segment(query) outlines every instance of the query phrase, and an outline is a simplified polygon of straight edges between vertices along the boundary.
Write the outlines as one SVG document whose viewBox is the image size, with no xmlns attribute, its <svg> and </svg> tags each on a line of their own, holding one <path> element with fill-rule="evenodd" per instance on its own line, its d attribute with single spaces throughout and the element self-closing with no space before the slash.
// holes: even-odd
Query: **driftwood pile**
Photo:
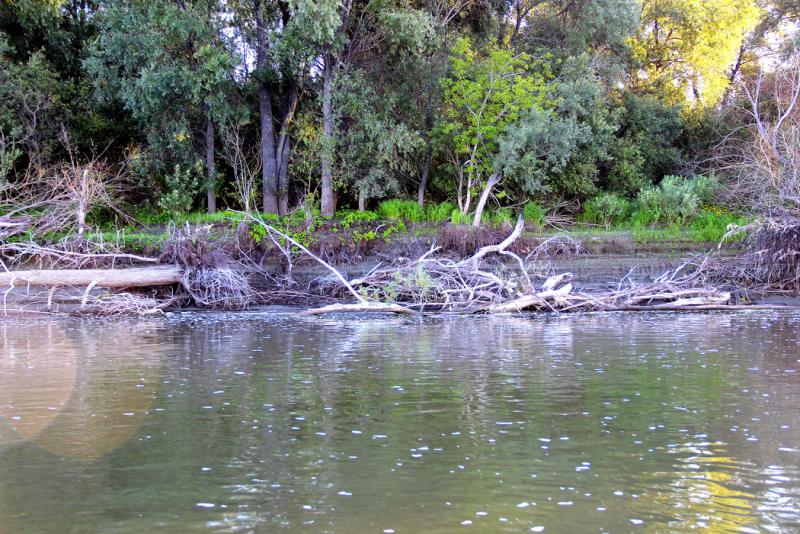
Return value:
<svg viewBox="0 0 800 534">
<path fill-rule="evenodd" d="M 350 304 L 335 304 L 303 312 L 311 315 L 348 312 L 380 312 L 409 313 L 429 311 L 463 313 L 509 313 L 527 311 L 549 311 L 554 312 L 579 311 L 716 309 L 729 303 L 732 294 L 702 284 L 702 278 L 698 271 L 681 274 L 690 266 L 684 265 L 649 284 L 636 285 L 625 277 L 614 290 L 590 292 L 576 291 L 572 282 L 572 274 L 566 273 L 548 276 L 537 288 L 534 273 L 541 270 L 542 254 L 553 245 L 547 240 L 523 259 L 507 249 L 523 233 L 524 221 L 520 218 L 510 235 L 499 244 L 482 247 L 472 257 L 460 261 L 436 256 L 437 249 L 433 247 L 421 257 L 382 268 L 378 266 L 363 276 L 347 281 L 342 274 L 283 233 L 265 224 L 265 231 L 282 239 L 290 241 L 303 253 L 312 257 L 331 272 L 328 282 L 333 292 L 336 285 L 349 293 L 356 301 Z M 498 269 L 485 265 L 486 260 L 499 256 L 513 260 Z"/>
<path fill-rule="evenodd" d="M 9 244 L 0 246 L 0 256 L 22 258 L 28 264 L 35 258 L 43 269 L 11 271 L 0 261 L 0 291 L 3 309 L 8 311 L 7 298 L 13 290 L 23 288 L 30 303 L 39 304 L 45 311 L 54 310 L 54 302 L 70 304 L 77 313 L 122 315 L 152 313 L 189 304 L 209 308 L 240 308 L 253 303 L 270 302 L 270 294 L 294 295 L 298 303 L 337 301 L 332 305 L 307 310 L 305 315 L 342 312 L 439 313 L 491 313 L 597 311 L 698 310 L 735 308 L 731 293 L 712 286 L 710 280 L 719 279 L 720 267 L 707 257 L 698 263 L 686 264 L 650 283 L 636 284 L 627 276 L 613 287 L 589 290 L 579 287 L 571 273 L 555 273 L 549 263 L 553 249 L 560 254 L 581 252 L 580 244 L 563 236 L 545 241 L 524 257 L 508 250 L 525 229 L 522 218 L 502 243 L 482 247 L 470 257 L 454 259 L 443 254 L 435 245 L 417 259 L 398 259 L 387 265 L 379 265 L 358 278 L 350 279 L 293 238 L 252 216 L 248 222 L 262 225 L 277 252 L 286 256 L 282 276 L 270 273 L 241 250 L 235 255 L 217 246 L 205 228 L 174 229 L 172 239 L 160 257 L 136 256 L 106 247 L 98 248 Z M 749 254 L 755 264 L 768 256 L 769 273 L 758 275 L 762 281 L 777 277 L 797 284 L 800 274 L 797 258 L 798 226 L 768 234 L 756 233 Z M 330 273 L 303 287 L 293 279 L 291 267 L 301 260 L 316 262 Z M 258 293 L 249 283 L 255 276 L 270 281 L 265 292 Z M 66 291 L 59 300 L 56 294 Z"/>
<path fill-rule="evenodd" d="M 743 253 L 731 260 L 714 262 L 707 266 L 707 279 L 715 283 L 723 283 L 745 289 L 756 288 L 760 291 L 783 291 L 800 292 L 800 219 L 792 216 L 784 215 L 753 223 L 748 226 L 731 230 L 730 235 L 746 232 L 746 247 Z"/>
</svg>

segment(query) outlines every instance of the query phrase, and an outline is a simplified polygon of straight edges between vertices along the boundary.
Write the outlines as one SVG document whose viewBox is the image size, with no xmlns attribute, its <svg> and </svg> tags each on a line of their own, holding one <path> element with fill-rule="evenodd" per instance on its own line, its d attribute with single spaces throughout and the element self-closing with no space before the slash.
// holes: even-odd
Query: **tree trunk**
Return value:
<svg viewBox="0 0 800 534">
<path fill-rule="evenodd" d="M 489 178 L 477 205 L 473 223 L 473 227 L 480 227 L 482 214 L 493 187 L 500 181 L 500 173 L 494 172 Z"/>
<path fill-rule="evenodd" d="M 420 179 L 418 193 L 418 203 L 421 209 L 424 207 L 425 193 L 430 171 L 430 166 L 432 155 L 432 144 L 429 139 L 426 144 L 425 157 L 424 155 L 423 167 Z"/>
<path fill-rule="evenodd" d="M 207 211 L 210 215 L 216 212 L 215 179 L 215 129 L 213 121 L 210 114 L 207 118 L 206 133 L 206 166 L 208 183 L 207 188 Z"/>
<path fill-rule="evenodd" d="M 126 288 L 159 286 L 176 284 L 180 282 L 184 271 L 177 265 L 167 265 L 150 267 L 117 269 L 84 269 L 13 271 L 0 273 L 0 285 L 5 287 L 26 285 L 62 287 L 67 286 L 92 286 L 108 288 Z"/>
<path fill-rule="evenodd" d="M 327 53 L 324 60 L 323 78 L 323 144 L 321 158 L 321 214 L 325 217 L 333 217 L 335 209 L 332 178 L 333 120 L 332 86 L 334 71 L 334 59 L 331 53 Z"/>
<path fill-rule="evenodd" d="M 279 214 L 283 216 L 287 214 L 289 210 L 288 171 L 288 167 L 290 152 L 290 140 L 287 136 L 284 141 L 284 145 L 281 151 L 281 155 L 278 176 L 278 204 Z"/>
<path fill-rule="evenodd" d="M 358 199 L 358 211 L 362 213 L 366 211 L 366 196 L 364 191 L 363 190 L 359 190 Z"/>
<path fill-rule="evenodd" d="M 267 31 L 262 11 L 262 2 L 258 0 L 254 2 L 257 45 L 257 68 L 260 79 L 259 95 L 260 127 L 262 154 L 262 183 L 263 199 L 262 206 L 264 213 L 278 214 L 278 206 L 276 193 L 277 177 L 276 152 L 271 98 L 270 91 L 264 76 L 264 72 L 267 67 L 266 49 L 267 45 Z"/>
<path fill-rule="evenodd" d="M 278 211 L 276 188 L 277 184 L 277 175 L 274 140 L 274 133 L 270 93 L 268 88 L 263 84 L 259 91 L 260 126 L 262 150 L 263 206 L 263 212 L 275 214 L 279 212 Z"/>
</svg>

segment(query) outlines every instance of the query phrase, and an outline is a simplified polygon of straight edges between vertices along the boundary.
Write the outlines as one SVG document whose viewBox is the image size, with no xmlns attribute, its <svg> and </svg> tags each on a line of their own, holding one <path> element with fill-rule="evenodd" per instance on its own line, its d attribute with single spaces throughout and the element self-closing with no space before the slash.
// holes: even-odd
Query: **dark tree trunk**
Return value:
<svg viewBox="0 0 800 534">
<path fill-rule="evenodd" d="M 271 96 L 264 72 L 267 67 L 266 49 L 267 45 L 267 35 L 266 25 L 263 17 L 261 0 L 255 0 L 254 4 L 257 42 L 257 69 L 260 77 L 259 98 L 260 126 L 262 153 L 262 185 L 263 197 L 262 208 L 265 213 L 278 213 L 277 190 L 277 168 Z"/>
<path fill-rule="evenodd" d="M 208 183 L 207 188 L 207 211 L 210 215 L 216 212 L 215 177 L 215 128 L 213 120 L 209 112 L 207 119 L 205 139 L 206 151 L 206 166 Z"/>
<path fill-rule="evenodd" d="M 432 143 L 429 139 L 426 143 L 425 155 L 423 162 L 423 166 L 419 184 L 418 195 L 418 203 L 421 209 L 424 207 L 425 195 L 427 184 L 429 178 L 432 153 Z"/>
<path fill-rule="evenodd" d="M 330 217 L 334 215 L 335 205 L 332 177 L 333 113 L 332 88 L 334 69 L 334 59 L 331 53 L 327 53 L 324 60 L 323 75 L 323 143 L 321 158 L 321 173 L 322 177 L 321 190 L 321 212 L 323 216 Z"/>
<path fill-rule="evenodd" d="M 278 213 L 277 198 L 277 175 L 274 140 L 274 131 L 271 104 L 270 92 L 266 86 L 262 86 L 259 91 L 260 126 L 262 150 L 263 206 L 264 213 Z"/>
<path fill-rule="evenodd" d="M 278 199 L 279 215 L 285 215 L 289 212 L 288 167 L 290 152 L 290 139 L 287 137 L 284 142 L 284 145 L 281 152 L 281 159 L 279 169 L 279 190 Z"/>
</svg>

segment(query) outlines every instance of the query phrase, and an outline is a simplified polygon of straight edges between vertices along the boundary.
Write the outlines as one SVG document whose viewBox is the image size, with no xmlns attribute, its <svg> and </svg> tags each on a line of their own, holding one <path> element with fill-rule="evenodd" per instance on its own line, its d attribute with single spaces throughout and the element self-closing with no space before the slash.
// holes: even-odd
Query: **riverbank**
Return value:
<svg viewBox="0 0 800 534">
<path fill-rule="evenodd" d="M 719 275 L 748 249 L 745 241 L 736 240 L 720 249 L 715 242 L 699 242 L 672 230 L 650 228 L 663 238 L 642 242 L 639 232 L 576 226 L 565 228 L 531 228 L 521 218 L 513 228 L 506 223 L 478 228 L 449 224 L 414 224 L 406 221 L 380 220 L 354 212 L 333 221 L 270 221 L 258 216 L 221 217 L 201 224 L 155 225 L 141 228 L 137 234 L 119 232 L 113 242 L 107 232 L 42 245 L 21 241 L 3 244 L 4 261 L 14 265 L 13 272 L 3 274 L 5 313 L 41 313 L 140 314 L 187 308 L 237 309 L 278 304 L 313 308 L 333 304 L 357 304 L 352 309 L 374 310 L 377 303 L 395 305 L 414 312 L 478 312 L 631 309 L 655 306 L 668 309 L 754 305 L 798 305 L 797 290 L 773 293 L 777 288 L 747 286 Z M 122 271 L 129 283 L 109 283 L 101 272 L 89 268 Z"/>
</svg>

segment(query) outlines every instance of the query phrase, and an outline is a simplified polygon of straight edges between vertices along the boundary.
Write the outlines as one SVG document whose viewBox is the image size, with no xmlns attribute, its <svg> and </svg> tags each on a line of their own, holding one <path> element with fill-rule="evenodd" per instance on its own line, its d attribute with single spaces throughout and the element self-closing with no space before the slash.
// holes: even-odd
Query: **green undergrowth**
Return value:
<svg viewBox="0 0 800 534">
<path fill-rule="evenodd" d="M 354 246 L 390 241 L 402 235 L 434 237 L 444 224 L 471 225 L 473 214 L 462 214 L 452 202 L 430 203 L 423 210 L 416 202 L 407 200 L 389 200 L 380 203 L 375 211 L 339 210 L 333 218 L 323 218 L 318 211 L 308 212 L 299 210 L 285 216 L 253 212 L 250 216 L 234 211 L 220 211 L 214 214 L 194 213 L 171 216 L 164 213 L 141 211 L 133 213 L 136 223 L 121 228 L 107 222 L 105 226 L 92 221 L 94 230 L 86 235 L 86 239 L 117 245 L 125 249 L 139 251 L 161 247 L 169 238 L 171 228 L 187 225 L 212 225 L 212 238 L 224 238 L 242 230 L 242 222 L 246 224 L 245 231 L 257 245 L 269 239 L 266 229 L 251 217 L 276 228 L 307 248 L 323 244 L 339 247 Z M 545 227 L 546 209 L 531 201 L 522 206 L 521 212 L 526 221 L 526 235 L 544 237 L 565 233 L 580 238 L 591 236 L 601 239 L 605 236 L 612 237 L 621 233 L 629 233 L 635 243 L 718 243 L 731 225 L 745 225 L 751 220 L 715 205 L 691 206 L 683 211 L 652 207 L 659 203 L 626 199 L 613 194 L 603 194 L 585 203 L 577 224 L 563 230 Z M 487 211 L 483 219 L 485 227 L 506 228 L 513 225 L 520 214 L 520 209 L 500 208 Z M 55 242 L 75 234 L 60 233 L 42 236 L 22 235 L 12 239 L 19 241 Z M 689 193 L 677 179 L 667 183 L 666 187 Z M 684 197 L 672 191 L 668 204 Z"/>
</svg>

